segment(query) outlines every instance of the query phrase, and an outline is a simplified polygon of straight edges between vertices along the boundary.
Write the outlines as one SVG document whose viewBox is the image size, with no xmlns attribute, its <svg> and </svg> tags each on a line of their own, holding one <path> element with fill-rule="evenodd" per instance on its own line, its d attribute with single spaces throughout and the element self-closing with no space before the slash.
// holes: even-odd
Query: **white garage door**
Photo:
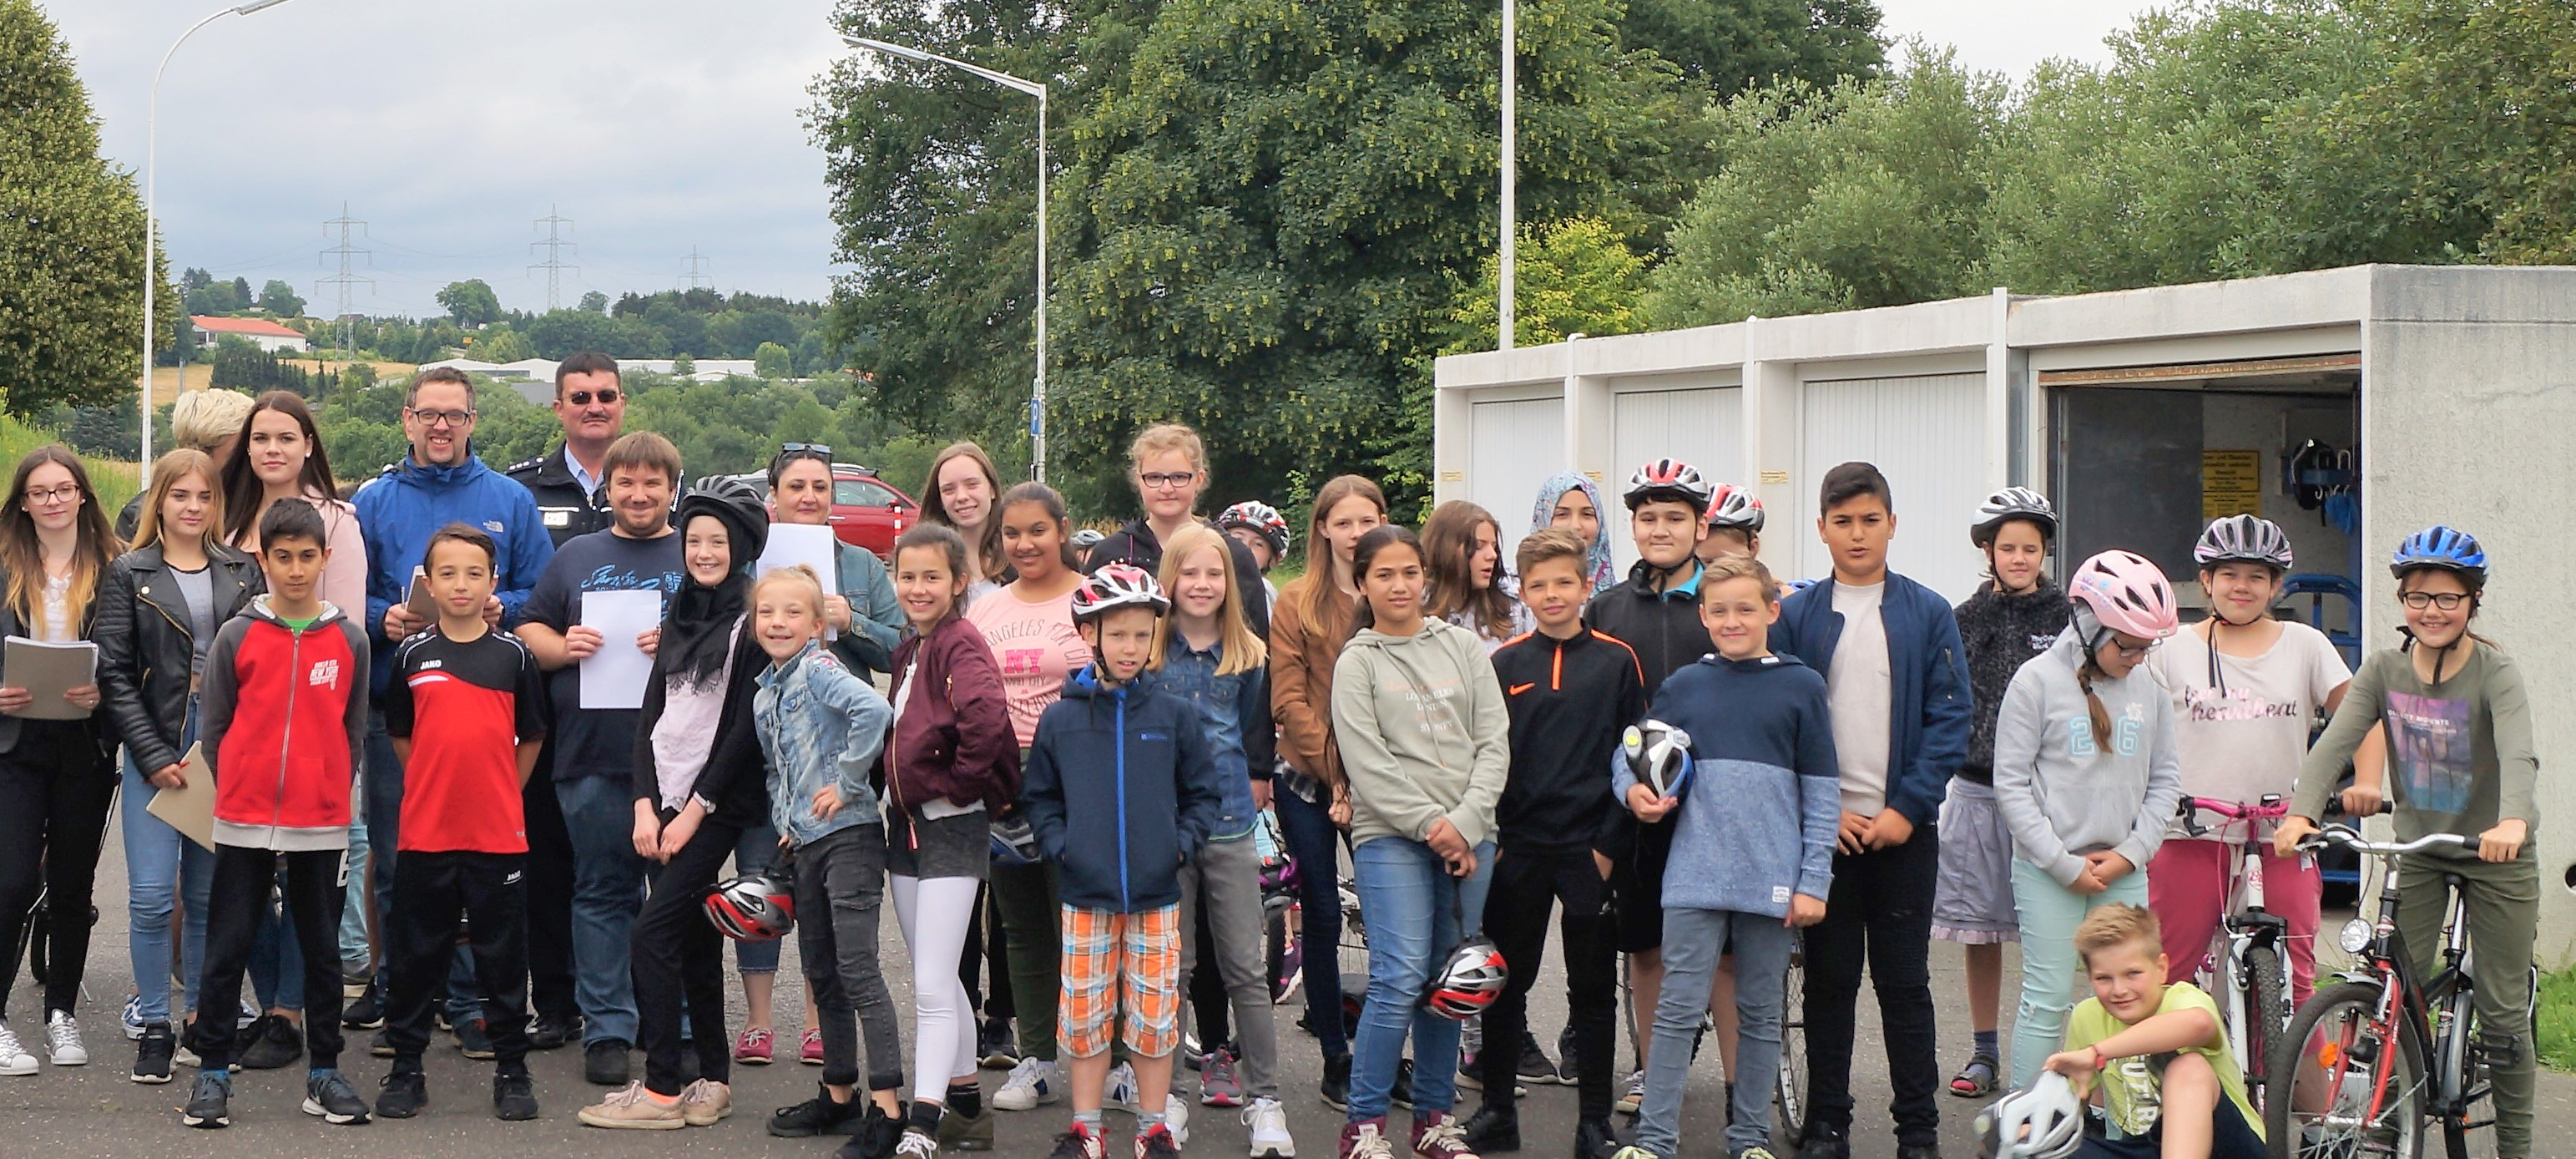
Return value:
<svg viewBox="0 0 2576 1159">
<path fill-rule="evenodd" d="M 1468 498 L 1493 514 L 1498 524 L 1504 560 L 1509 560 L 1518 541 L 1529 529 L 1529 514 L 1540 484 L 1564 467 L 1563 402 L 1554 398 L 1473 404 L 1472 410 L 1472 446 Z"/>
<path fill-rule="evenodd" d="M 1643 463 L 1666 456 L 1692 464 L 1710 481 L 1743 483 L 1741 388 L 1729 387 L 1622 393 L 1614 395 L 1613 460 L 1603 490 L 1613 534 L 1614 554 L 1622 573 L 1636 559 L 1619 496 L 1627 476 Z"/>
<path fill-rule="evenodd" d="M 1901 522 L 1890 552 L 1890 567 L 1929 586 L 1956 603 L 1973 592 L 1982 563 L 1962 532 L 1985 493 L 1985 379 L 1977 373 L 1806 383 L 1802 389 L 1802 461 L 1796 481 L 1802 515 L 1796 527 L 1781 527 L 1778 532 L 1797 536 L 1802 576 L 1819 577 L 1830 572 L 1830 562 L 1813 532 L 1818 486 L 1826 470 L 1848 460 L 1873 462 L 1889 480 Z"/>
</svg>

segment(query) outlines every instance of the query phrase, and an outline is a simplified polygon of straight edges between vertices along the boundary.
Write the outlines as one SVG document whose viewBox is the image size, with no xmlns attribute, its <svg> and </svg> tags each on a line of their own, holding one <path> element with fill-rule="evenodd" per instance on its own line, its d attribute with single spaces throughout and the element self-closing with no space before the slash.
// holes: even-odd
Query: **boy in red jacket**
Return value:
<svg viewBox="0 0 2576 1159">
<path fill-rule="evenodd" d="M 344 898 L 343 861 L 351 815 L 352 776 L 366 727 L 365 685 L 370 658 L 366 634 L 316 591 L 330 552 L 319 510 L 307 502 L 272 504 L 259 523 L 260 560 L 269 590 L 217 632 L 203 665 L 200 738 L 209 773 L 215 778 L 214 835 L 217 846 L 194 1044 L 203 1062 L 182 1117 L 188 1127 L 228 1127 L 233 1025 L 248 955 L 283 857 L 286 909 L 304 959 L 309 1073 L 303 1111 L 336 1125 L 364 1124 L 369 1107 L 336 1066 L 342 1043 L 337 939 Z"/>
</svg>

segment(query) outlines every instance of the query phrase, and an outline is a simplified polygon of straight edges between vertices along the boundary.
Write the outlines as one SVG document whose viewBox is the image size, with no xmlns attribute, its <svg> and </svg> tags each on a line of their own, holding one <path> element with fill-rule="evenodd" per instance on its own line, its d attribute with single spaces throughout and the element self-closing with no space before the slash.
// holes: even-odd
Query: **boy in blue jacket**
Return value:
<svg viewBox="0 0 2576 1159">
<path fill-rule="evenodd" d="M 1677 793 L 1662 796 L 1640 781 L 1623 754 L 1612 757 L 1614 791 L 1629 810 L 1647 824 L 1676 816 L 1662 883 L 1664 984 L 1654 1016 L 1654 1036 L 1636 1141 L 1613 1159 L 1667 1159 L 1678 1154 L 1679 1112 L 1707 994 L 1723 954 L 1733 954 L 1740 1074 L 1765 1076 L 1776 1071 L 1781 1044 L 1783 979 L 1801 927 L 1813 926 L 1827 913 L 1841 800 L 1825 679 L 1796 659 L 1771 653 L 1766 634 L 1780 611 L 1772 574 L 1749 555 L 1729 555 L 1709 564 L 1698 589 L 1701 616 L 1717 651 L 1675 672 L 1656 694 L 1654 717 L 1688 734 L 1691 767 Z M 1766 1081 L 1731 1082 L 1726 1154 L 1734 1159 L 1770 1159 L 1772 1091 Z"/>
<path fill-rule="evenodd" d="M 1829 470 L 1822 482 L 1818 531 L 1832 558 L 1833 576 L 1787 598 L 1768 641 L 1773 652 L 1795 656 L 1825 678 L 1842 799 L 1827 915 L 1807 935 L 1805 1015 L 1810 1075 L 1810 1111 L 1800 1159 L 1848 1159 L 1853 1100 L 1849 1088 L 1855 1006 L 1865 963 L 1877 992 L 1884 1027 L 1899 1159 L 1934 1159 L 1938 1154 L 1937 1057 L 1927 958 L 1939 853 L 1934 824 L 1949 781 L 1965 759 L 1973 702 L 1958 629 L 1948 600 L 1887 568 L 1887 549 L 1897 527 L 1888 482 L 1873 465 L 1851 461 Z"/>
<path fill-rule="evenodd" d="M 1057 1140 L 1050 1159 L 1104 1159 L 1102 1116 L 1112 1016 L 1124 1006 L 1125 1038 L 1138 1081 L 1137 1159 L 1175 1159 L 1179 1144 L 1164 1113 L 1179 1034 L 1180 868 L 1212 833 L 1222 806 L 1222 787 L 1202 723 L 1190 702 L 1133 683 L 1152 655 L 1156 625 L 1171 605 L 1152 575 L 1133 565 L 1113 562 L 1083 582 L 1070 598 L 1077 629 L 1095 652 L 1095 664 L 1067 680 L 1062 699 L 1042 714 L 1025 768 L 1021 804 L 1043 856 L 1058 868 L 1062 952 L 1059 1039 L 1069 1063 L 1074 1122 Z"/>
</svg>

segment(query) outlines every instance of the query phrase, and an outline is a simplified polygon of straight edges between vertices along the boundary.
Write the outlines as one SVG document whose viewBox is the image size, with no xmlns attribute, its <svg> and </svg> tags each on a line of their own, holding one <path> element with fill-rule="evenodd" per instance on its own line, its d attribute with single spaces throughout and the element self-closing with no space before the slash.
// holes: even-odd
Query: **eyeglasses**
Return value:
<svg viewBox="0 0 2576 1159">
<path fill-rule="evenodd" d="M 783 442 L 780 447 L 779 455 L 806 454 L 827 458 L 833 454 L 833 448 L 826 444 L 802 442 Z"/>
<path fill-rule="evenodd" d="M 1141 473 L 1138 477 L 1141 484 L 1147 488 L 1160 489 L 1178 489 L 1189 485 L 1197 479 L 1198 472 L 1155 472 L 1151 473 Z"/>
<path fill-rule="evenodd" d="M 566 401 L 575 406 L 588 406 L 595 399 L 602 404 L 609 404 L 617 402 L 621 396 L 620 391 L 614 388 L 604 388 L 596 391 L 574 391 L 566 394 Z"/>
<path fill-rule="evenodd" d="M 2399 595 L 2405 607 L 2414 610 L 2423 610 L 2430 606 L 2446 611 L 2454 611 L 2473 597 L 2463 593 L 2444 593 L 2406 592 Z"/>
<path fill-rule="evenodd" d="M 2112 638 L 2112 643 L 2117 653 L 2124 659 L 2135 660 L 2143 657 L 2151 647 L 2151 641 L 2142 641 L 2132 642 L 2132 638 L 2115 633 Z"/>
<path fill-rule="evenodd" d="M 406 408 L 407 412 L 427 427 L 463 427 L 474 419 L 476 412 L 471 410 L 435 411 Z"/>
<path fill-rule="evenodd" d="M 76 484 L 65 484 L 53 488 L 41 489 L 30 489 L 24 492 L 25 501 L 31 505 L 57 503 L 76 503 L 82 498 L 81 488 Z"/>
</svg>

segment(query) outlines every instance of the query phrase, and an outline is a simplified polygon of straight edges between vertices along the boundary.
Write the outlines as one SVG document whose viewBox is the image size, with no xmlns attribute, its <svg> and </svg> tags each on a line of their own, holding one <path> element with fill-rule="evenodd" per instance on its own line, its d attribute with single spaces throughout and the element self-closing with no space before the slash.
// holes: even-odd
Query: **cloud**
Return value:
<svg viewBox="0 0 2576 1159">
<path fill-rule="evenodd" d="M 2068 58 L 2099 65 L 2111 58 L 2102 41 L 2109 34 L 2130 25 L 2136 16 L 2158 5 L 2150 0 L 1878 0 L 1884 33 L 1892 39 L 1919 37 L 1936 45 L 1955 45 L 1960 63 L 1971 70 L 2001 72 L 2018 82 L 2043 58 Z"/>
</svg>

